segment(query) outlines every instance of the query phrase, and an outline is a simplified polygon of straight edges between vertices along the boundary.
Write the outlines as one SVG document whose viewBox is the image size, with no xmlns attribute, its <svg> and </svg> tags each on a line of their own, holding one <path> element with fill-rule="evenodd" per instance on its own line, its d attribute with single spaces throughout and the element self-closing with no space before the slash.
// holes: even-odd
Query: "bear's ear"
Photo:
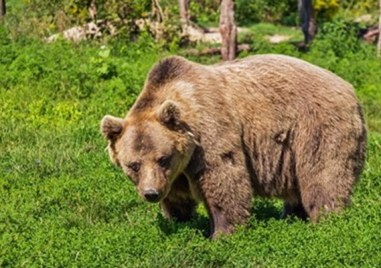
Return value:
<svg viewBox="0 0 381 268">
<path fill-rule="evenodd" d="M 101 122 L 101 132 L 104 137 L 108 140 L 112 142 L 114 142 L 122 132 L 124 124 L 124 119 L 115 117 L 109 115 L 105 115 L 107 116 L 104 116 Z"/>
<path fill-rule="evenodd" d="M 166 125 L 173 126 L 171 127 L 178 125 L 180 122 L 180 115 L 181 117 L 180 109 L 177 104 L 173 101 L 169 100 L 166 100 L 161 106 L 158 111 L 157 114 L 160 121 L 161 122 Z"/>
</svg>

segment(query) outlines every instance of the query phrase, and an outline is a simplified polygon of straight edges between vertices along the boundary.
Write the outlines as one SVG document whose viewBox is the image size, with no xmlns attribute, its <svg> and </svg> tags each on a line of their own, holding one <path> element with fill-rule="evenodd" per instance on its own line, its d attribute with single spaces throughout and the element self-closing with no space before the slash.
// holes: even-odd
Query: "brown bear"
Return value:
<svg viewBox="0 0 381 268">
<path fill-rule="evenodd" d="M 188 220 L 194 212 L 198 202 L 203 202 L 209 214 L 212 236 L 233 231 L 236 224 L 244 224 L 249 217 L 253 196 L 276 197 L 284 200 L 283 216 L 295 215 L 316 221 L 322 213 L 339 210 L 348 204 L 351 192 L 364 164 L 366 149 L 366 130 L 361 108 L 351 85 L 331 72 L 295 58 L 279 55 L 258 55 L 244 59 L 208 66 L 194 63 L 180 57 L 169 57 L 156 64 L 150 72 L 140 95 L 124 119 L 105 115 L 101 123 L 101 131 L 108 141 L 108 149 L 112 161 L 122 168 L 136 186 L 140 195 L 149 202 L 159 202 L 166 216 L 181 221 Z"/>
</svg>

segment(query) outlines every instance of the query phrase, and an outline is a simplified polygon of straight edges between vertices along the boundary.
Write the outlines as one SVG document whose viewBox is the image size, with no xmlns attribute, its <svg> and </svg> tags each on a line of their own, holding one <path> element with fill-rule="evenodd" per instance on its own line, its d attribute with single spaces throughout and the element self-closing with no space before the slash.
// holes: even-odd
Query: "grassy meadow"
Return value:
<svg viewBox="0 0 381 268">
<path fill-rule="evenodd" d="M 235 234 L 213 241 L 206 238 L 209 227 L 206 210 L 201 206 L 195 219 L 187 223 L 170 222 L 164 219 L 157 205 L 146 203 L 138 197 L 133 185 L 109 160 L 105 150 L 106 144 L 99 132 L 100 119 L 107 113 L 123 117 L 140 92 L 149 69 L 158 59 L 171 54 L 186 55 L 186 51 L 179 49 L 169 50 L 157 45 L 147 36 L 142 35 L 136 43 L 114 41 L 104 44 L 93 42 L 74 44 L 62 41 L 49 44 L 30 38 L 10 38 L 7 30 L 0 27 L 0 267 L 270 267 L 379 267 L 381 263 L 381 61 L 375 57 L 375 47 L 348 37 L 348 29 L 339 23 L 330 23 L 322 30 L 308 52 L 300 52 L 290 43 L 271 44 L 259 34 L 252 42 L 254 50 L 241 56 L 264 53 L 281 53 L 295 56 L 331 70 L 353 84 L 365 111 L 369 132 L 368 158 L 361 178 L 354 192 L 351 206 L 339 215 L 332 215 L 315 225 L 291 218 L 284 220 L 279 219 L 283 203 L 274 199 L 253 199 L 253 213 L 247 226 L 238 228 Z M 278 30 L 272 26 L 260 25 L 249 28 L 256 34 L 263 29 L 264 35 Z M 218 57 L 193 57 L 187 58 L 204 63 L 218 62 Z M 281 32 L 296 31 L 281 28 Z"/>
</svg>

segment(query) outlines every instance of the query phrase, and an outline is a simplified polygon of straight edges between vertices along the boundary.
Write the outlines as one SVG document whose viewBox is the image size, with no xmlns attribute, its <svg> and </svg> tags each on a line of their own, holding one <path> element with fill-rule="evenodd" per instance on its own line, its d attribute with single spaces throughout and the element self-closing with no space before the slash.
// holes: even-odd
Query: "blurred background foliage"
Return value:
<svg viewBox="0 0 381 268">
<path fill-rule="evenodd" d="M 21 32 L 41 36 L 47 36 L 93 20 L 89 13 L 89 6 L 91 1 L 69 0 L 7 0 L 7 7 L 8 12 L 6 23 L 12 25 L 14 36 Z M 156 1 L 144 0 L 96 0 L 96 20 L 108 20 L 116 28 L 117 34 L 130 37 L 135 35 L 140 31 L 137 25 L 137 21 L 143 19 L 155 19 L 156 13 L 152 3 Z M 298 5 L 298 0 L 236 0 L 235 17 L 239 26 L 260 22 L 274 23 L 292 26 L 299 26 Z M 372 23 L 376 22 L 378 11 L 378 0 L 315 0 L 313 2 L 315 13 L 319 22 L 332 21 L 335 16 L 351 19 L 367 14 L 372 16 Z M 191 0 L 190 5 L 191 20 L 203 26 L 217 26 L 219 19 L 219 9 L 220 1 L 214 0 Z M 179 29 L 178 0 L 161 0 L 160 4 L 168 31 L 176 31 Z M 176 34 L 169 34 L 167 37 L 174 38 Z"/>
</svg>

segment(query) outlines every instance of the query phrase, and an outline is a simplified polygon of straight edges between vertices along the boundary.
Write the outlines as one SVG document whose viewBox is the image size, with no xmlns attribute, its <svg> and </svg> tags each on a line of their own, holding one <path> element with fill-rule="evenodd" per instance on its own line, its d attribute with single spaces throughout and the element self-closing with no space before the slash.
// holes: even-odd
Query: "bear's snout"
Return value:
<svg viewBox="0 0 381 268">
<path fill-rule="evenodd" d="M 160 194 L 156 189 L 150 188 L 151 189 L 144 190 L 143 194 L 145 199 L 149 202 L 158 202 L 160 198 Z"/>
</svg>

